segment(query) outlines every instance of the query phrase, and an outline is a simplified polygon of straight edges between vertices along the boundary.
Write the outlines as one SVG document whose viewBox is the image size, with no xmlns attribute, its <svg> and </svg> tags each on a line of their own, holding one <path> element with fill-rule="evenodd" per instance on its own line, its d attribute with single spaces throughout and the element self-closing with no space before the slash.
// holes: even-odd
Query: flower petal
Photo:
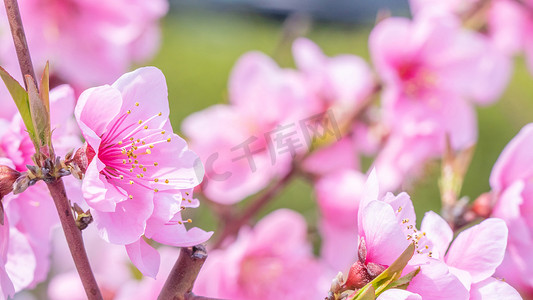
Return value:
<svg viewBox="0 0 533 300">
<path fill-rule="evenodd" d="M 503 259 L 507 243 L 508 230 L 503 220 L 495 218 L 491 218 L 460 233 L 451 246 L 445 258 L 447 264 L 456 268 L 467 271 L 471 274 L 473 283 L 479 282 L 491 276 L 502 261 Z"/>
<path fill-rule="evenodd" d="M 422 300 L 422 297 L 419 295 L 405 290 L 399 289 L 390 289 L 383 292 L 379 297 L 378 295 L 377 300 Z"/>
<path fill-rule="evenodd" d="M 433 250 L 435 258 L 443 258 L 453 238 L 453 232 L 447 223 L 442 217 L 435 213 L 431 211 L 426 212 L 421 224 L 421 231 L 426 233 L 427 238 L 431 241 L 434 247 Z"/>
<path fill-rule="evenodd" d="M 102 135 L 106 132 L 107 127 L 120 111 L 122 104 L 122 97 L 120 92 L 110 86 L 106 85 L 100 87 L 92 88 L 85 91 L 79 97 L 75 110 L 75 116 L 79 126 L 85 138 L 94 149 L 98 149 Z"/>
<path fill-rule="evenodd" d="M 160 263 L 160 256 L 157 250 L 150 246 L 146 242 L 142 237 L 139 240 L 133 243 L 129 244 L 125 246 L 127 253 L 132 262 L 143 275 L 151 277 L 155 279 L 159 269 Z"/>
<path fill-rule="evenodd" d="M 511 286 L 503 281 L 490 277 L 478 283 L 473 284 L 470 292 L 470 300 L 498 300 L 502 299 L 509 300 L 518 300 L 522 299 L 519 293 Z"/>
<path fill-rule="evenodd" d="M 136 122 L 140 120 L 145 121 L 150 118 L 156 116 L 160 113 L 162 114 L 149 122 L 150 126 L 154 128 L 160 128 L 168 119 L 169 114 L 168 91 L 165 76 L 158 68 L 152 67 L 143 67 L 122 75 L 112 86 L 122 94 L 123 103 L 120 111 L 120 115 L 125 115 L 129 109 L 131 112 L 127 118 Z"/>
<path fill-rule="evenodd" d="M 367 262 L 372 262 L 388 266 L 394 262 L 403 252 L 409 246 L 409 242 L 403 232 L 397 220 L 394 210 L 389 204 L 379 201 L 371 201 L 364 209 L 360 209 L 363 220 L 360 222 L 359 235 L 364 238 L 367 250 Z"/>
</svg>

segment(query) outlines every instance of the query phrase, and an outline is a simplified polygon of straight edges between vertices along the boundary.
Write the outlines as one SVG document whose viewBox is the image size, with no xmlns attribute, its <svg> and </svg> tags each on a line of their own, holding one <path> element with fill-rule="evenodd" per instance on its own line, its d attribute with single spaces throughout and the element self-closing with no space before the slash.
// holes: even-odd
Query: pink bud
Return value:
<svg viewBox="0 0 533 300">
<path fill-rule="evenodd" d="M 344 285 L 345 288 L 352 289 L 357 289 L 361 288 L 370 282 L 372 278 L 368 272 L 366 266 L 360 261 L 358 261 L 352 265 L 349 271 L 348 276 Z"/>
</svg>

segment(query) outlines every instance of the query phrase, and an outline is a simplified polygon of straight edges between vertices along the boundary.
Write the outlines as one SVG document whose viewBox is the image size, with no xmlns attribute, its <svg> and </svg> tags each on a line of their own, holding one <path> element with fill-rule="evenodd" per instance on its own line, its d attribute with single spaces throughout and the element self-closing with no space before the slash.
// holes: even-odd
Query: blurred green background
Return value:
<svg viewBox="0 0 533 300">
<path fill-rule="evenodd" d="M 253 13 L 216 12 L 197 9 L 173 11 L 163 22 L 162 48 L 152 64 L 162 69 L 167 78 L 171 105 L 171 119 L 176 131 L 179 131 L 181 121 L 188 115 L 217 103 L 227 102 L 227 80 L 232 67 L 238 58 L 247 51 L 258 50 L 270 55 L 276 54 L 278 62 L 285 67 L 293 66 L 289 44 L 279 48 L 282 37 L 283 19 L 268 17 Z M 479 130 L 479 140 L 473 161 L 467 175 L 462 194 L 474 199 L 480 194 L 489 190 L 488 179 L 493 165 L 503 148 L 522 126 L 533 120 L 533 80 L 525 65 L 524 60 L 520 57 L 516 59 L 514 75 L 505 93 L 499 102 L 489 107 L 478 108 Z M 330 56 L 343 53 L 355 54 L 369 60 L 367 40 L 372 26 L 364 26 L 353 24 L 338 24 L 330 22 L 313 22 L 306 35 L 318 44 L 326 54 Z M 296 180 L 262 211 L 261 216 L 279 207 L 287 207 L 297 210 L 307 218 L 311 227 L 318 216 L 311 185 L 304 180 Z M 428 168 L 428 174 L 408 189 L 415 204 L 419 223 L 426 210 L 440 211 L 440 198 L 437 185 L 437 177 L 439 173 L 439 163 L 433 163 Z M 216 219 L 205 204 L 194 212 L 194 224 L 208 230 L 214 230 L 216 226 Z"/>
</svg>

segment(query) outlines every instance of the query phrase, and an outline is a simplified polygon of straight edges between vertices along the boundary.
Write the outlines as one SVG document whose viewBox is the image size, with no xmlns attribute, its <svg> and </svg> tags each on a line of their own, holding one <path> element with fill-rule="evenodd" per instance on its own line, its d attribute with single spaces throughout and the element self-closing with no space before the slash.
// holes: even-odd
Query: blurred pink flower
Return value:
<svg viewBox="0 0 533 300">
<path fill-rule="evenodd" d="M 26 288 L 32 288 L 45 279 L 49 270 L 50 240 L 50 233 L 52 229 L 59 221 L 54 204 L 44 183 L 40 182 L 18 195 L 7 195 L 3 200 L 6 216 L 9 221 L 9 232 L 10 240 L 7 259 L 4 263 L 8 273 L 13 282 L 16 292 Z M 74 104 L 74 92 L 69 86 L 60 86 L 50 91 L 51 123 L 53 130 L 52 136 L 56 152 L 62 154 L 75 147 L 81 145 L 79 132 L 76 128 L 73 114 Z M 9 120 L 0 120 L 4 125 L 0 135 L 0 155 L 2 159 L 2 164 L 11 166 L 21 172 L 26 170 L 26 164 L 33 164 L 31 157 L 34 152 L 34 148 L 28 136 L 20 115 L 16 114 Z M 65 183 L 71 197 L 77 197 L 75 192 L 80 186 L 73 180 L 66 178 Z"/>
<path fill-rule="evenodd" d="M 362 174 L 356 171 L 350 170 L 341 170 L 320 178 L 315 184 L 315 191 L 321 215 L 319 226 L 321 237 L 321 259 L 327 263 L 334 271 L 345 271 L 357 257 L 357 242 L 354 236 L 357 232 L 357 218 L 360 198 L 361 198 L 366 177 Z"/>
<path fill-rule="evenodd" d="M 291 210 L 281 209 L 270 214 L 259 221 L 253 229 L 247 228 L 241 229 L 237 240 L 226 249 L 211 250 L 209 258 L 204 265 L 195 284 L 194 292 L 200 295 L 233 299 L 322 299 L 330 284 L 329 280 L 321 282 L 322 267 L 313 256 L 310 245 L 307 241 L 307 227 L 304 218 Z"/>
<path fill-rule="evenodd" d="M 279 68 L 274 61 L 262 53 L 252 52 L 241 57 L 234 67 L 229 80 L 229 95 L 230 105 L 216 105 L 191 115 L 183 121 L 182 130 L 190 140 L 192 146 L 199 154 L 206 167 L 206 180 L 201 187 L 206 196 L 214 201 L 224 204 L 236 203 L 266 187 L 274 178 L 282 176 L 287 173 L 293 158 L 306 150 L 307 146 L 300 127 L 300 120 L 313 116 L 313 102 L 301 75 L 293 70 Z"/>
<path fill-rule="evenodd" d="M 307 38 L 299 38 L 293 44 L 293 53 L 296 64 L 305 79 L 307 86 L 314 95 L 311 99 L 317 103 L 309 106 L 321 113 L 328 111 L 335 120 L 336 126 L 341 127 L 350 126 L 355 114 L 366 106 L 375 86 L 374 77 L 370 68 L 366 62 L 358 56 L 346 54 L 328 58 L 317 45 Z M 324 174 L 339 167 L 357 169 L 359 164 L 356 155 L 356 146 L 350 138 L 345 138 L 323 149 L 319 150 L 303 162 L 304 169 L 316 174 Z M 322 163 L 325 161 L 332 162 L 327 164 Z"/>
<path fill-rule="evenodd" d="M 510 56 L 523 51 L 525 52 L 530 71 L 533 72 L 533 17 L 530 12 L 533 7 L 533 2 L 529 1 L 497 0 L 490 1 L 472 0 L 453 0 L 449 1 L 439 0 L 410 0 L 412 14 L 416 15 L 432 11 L 444 12 L 458 16 L 463 16 L 467 15 L 472 11 L 478 10 L 477 19 L 486 22 L 486 28 L 484 32 L 496 48 L 504 54 Z M 482 11 L 479 7 L 483 7 Z"/>
<path fill-rule="evenodd" d="M 463 149 L 474 144 L 477 138 L 476 118 L 472 103 L 489 104 L 498 98 L 506 86 L 510 76 L 511 60 L 496 50 L 483 35 L 462 29 L 458 20 L 452 16 L 433 13 L 422 13 L 417 15 L 413 21 L 401 18 L 389 18 L 376 25 L 370 36 L 370 49 L 375 67 L 382 80 L 384 87 L 382 98 L 384 122 L 390 129 L 389 144 L 377 160 L 376 165 L 380 170 L 389 167 L 391 175 L 382 178 L 396 178 L 389 183 L 390 188 L 397 188 L 403 178 L 419 169 L 421 164 L 429 158 L 440 156 L 444 149 L 445 139 L 448 135 L 453 149 Z M 417 153 L 405 158 L 406 148 Z"/>
<path fill-rule="evenodd" d="M 159 254 L 143 240 L 143 235 L 159 242 L 179 246 L 188 246 L 206 241 L 211 235 L 195 227 L 187 232 L 179 213 L 183 207 L 197 205 L 191 198 L 192 188 L 199 184 L 203 176 L 203 168 L 196 154 L 187 148 L 186 142 L 173 132 L 169 119 L 169 111 L 165 78 L 161 71 L 152 67 L 145 67 L 124 75 L 113 84 L 90 89 L 82 93 L 75 110 L 76 119 L 88 144 L 95 152 L 94 158 L 89 157 L 90 162 L 82 186 L 83 193 L 101 235 L 108 242 L 125 245 L 132 262 L 147 276 L 156 276 L 159 263 Z"/>
<path fill-rule="evenodd" d="M 112 82 L 129 69 L 132 64 L 150 59 L 159 47 L 159 35 L 158 20 L 164 16 L 168 9 L 168 2 L 164 0 L 147 1 L 139 0 L 97 1 L 75 0 L 26 0 L 19 3 L 29 46 L 32 52 L 32 56 L 38 70 L 42 70 L 47 60 L 51 62 L 51 72 L 56 79 L 84 88 L 90 86 Z M 16 56 L 14 51 L 7 20 L 2 20 L 1 26 L 7 34 L 0 34 L 3 53 L 0 48 L 0 57 L 2 61 L 16 60 Z"/>
<path fill-rule="evenodd" d="M 533 297 L 533 255 L 530 250 L 533 246 L 533 224 L 531 220 L 531 209 L 533 205 L 533 170 L 531 166 L 533 159 L 531 148 L 533 141 L 533 124 L 528 124 L 512 139 L 502 152 L 494 166 L 490 178 L 490 183 L 494 194 L 497 198 L 493 211 L 492 216 L 504 219 L 509 229 L 508 245 L 502 264 L 496 271 L 496 275 L 502 277 L 521 292 L 524 296 Z"/>
<path fill-rule="evenodd" d="M 315 99 L 319 102 L 317 108 L 324 111 L 332 108 L 338 121 L 344 120 L 365 104 L 366 99 L 371 93 L 374 87 L 374 79 L 370 68 L 366 62 L 358 56 L 345 54 L 330 58 L 323 54 L 320 48 L 310 40 L 303 38 L 298 38 L 293 45 L 293 52 L 296 64 L 298 68 L 303 74 L 306 80 L 308 86 L 316 96 Z"/>
</svg>

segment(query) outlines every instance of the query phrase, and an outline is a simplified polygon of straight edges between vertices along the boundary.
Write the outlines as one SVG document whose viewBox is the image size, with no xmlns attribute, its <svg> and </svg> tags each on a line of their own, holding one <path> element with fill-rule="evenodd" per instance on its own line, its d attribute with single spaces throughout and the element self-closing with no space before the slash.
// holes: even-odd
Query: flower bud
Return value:
<svg viewBox="0 0 533 300">
<path fill-rule="evenodd" d="M 1 199 L 5 196 L 13 191 L 13 185 L 17 179 L 21 176 L 21 173 L 7 166 L 1 164 L 0 169 L 0 199 Z"/>
<path fill-rule="evenodd" d="M 13 186 L 16 180 L 20 177 L 21 173 L 9 167 L 4 165 L 0 165 L 0 224 L 4 225 L 4 209 L 1 200 L 5 196 L 13 191 Z"/>
<path fill-rule="evenodd" d="M 88 166 L 94 157 L 95 153 L 94 149 L 89 145 L 86 142 L 83 147 L 79 148 L 75 153 L 70 164 L 70 172 L 77 178 L 81 180 L 86 172 Z"/>
</svg>

